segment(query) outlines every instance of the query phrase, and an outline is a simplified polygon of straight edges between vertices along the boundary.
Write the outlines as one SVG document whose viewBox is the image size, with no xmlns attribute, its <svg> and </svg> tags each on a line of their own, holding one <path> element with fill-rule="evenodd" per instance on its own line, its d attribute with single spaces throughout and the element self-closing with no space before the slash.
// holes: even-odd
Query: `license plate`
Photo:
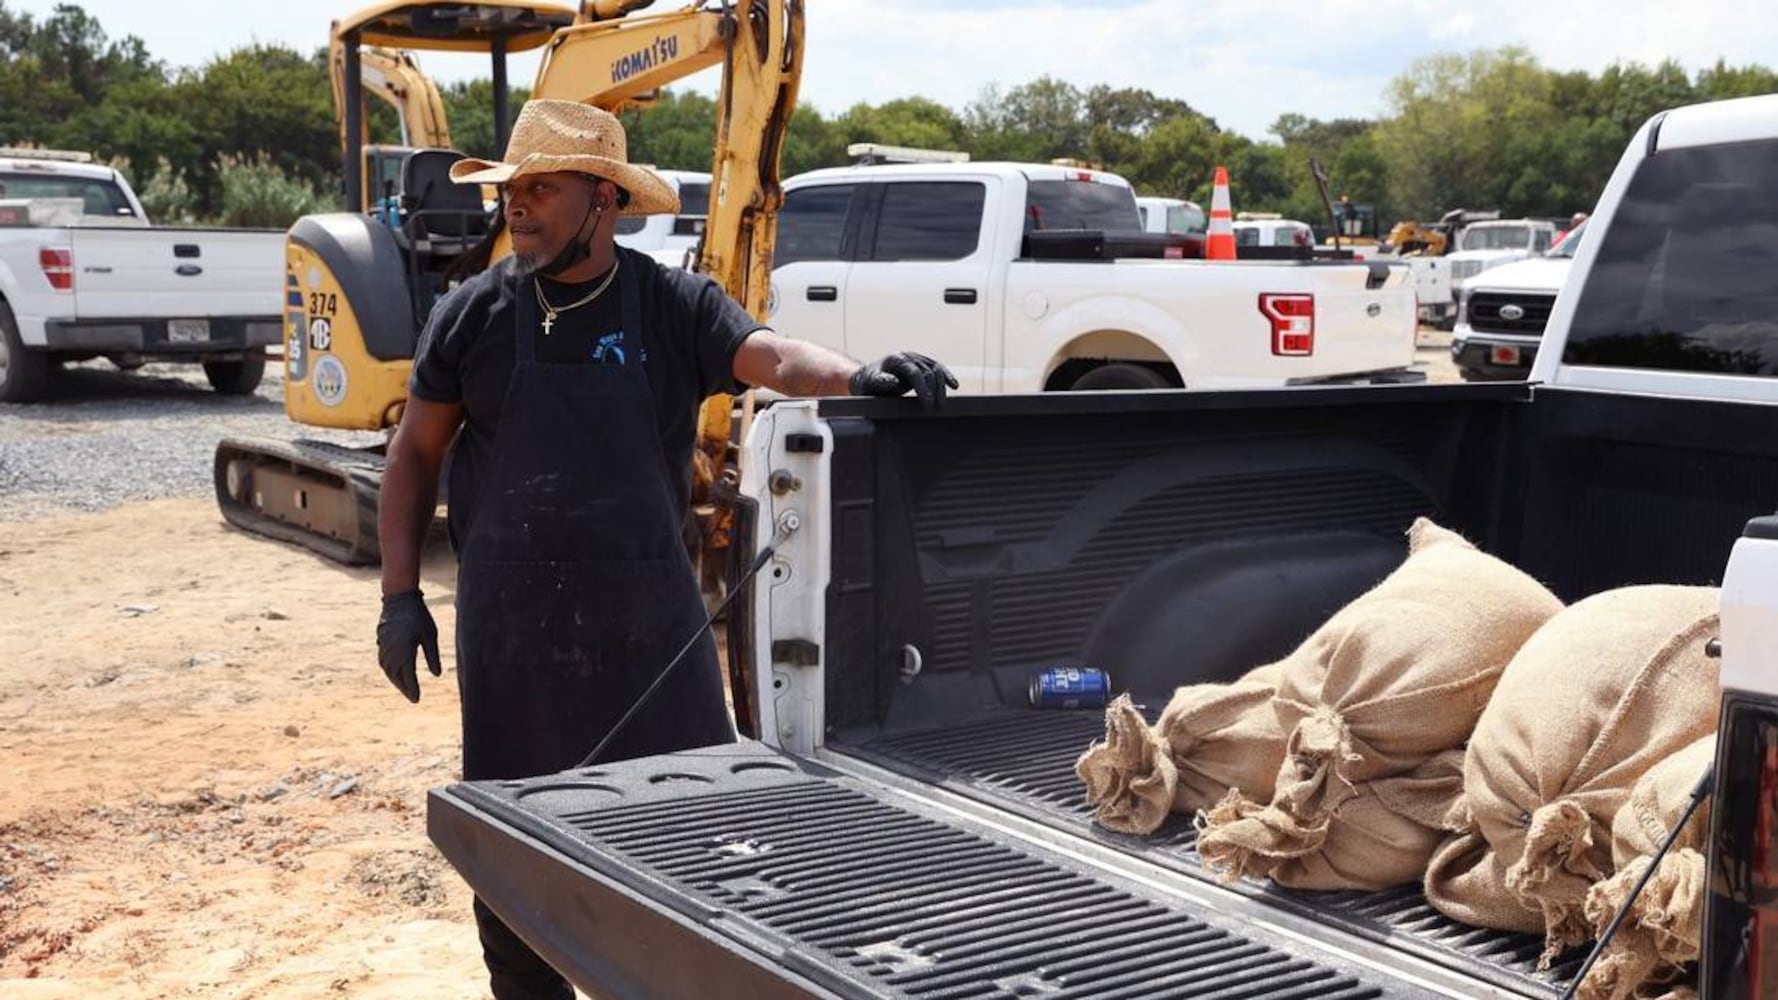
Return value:
<svg viewBox="0 0 1778 1000">
<path fill-rule="evenodd" d="M 1490 351 L 1490 362 L 1497 365 L 1510 365 L 1515 366 L 1520 364 L 1521 358 L 1520 348 L 1516 346 L 1493 346 Z"/>
<path fill-rule="evenodd" d="M 196 319 L 184 320 L 176 319 L 169 321 L 168 336 L 169 343 L 185 343 L 206 342 L 211 338 L 207 319 Z"/>
</svg>

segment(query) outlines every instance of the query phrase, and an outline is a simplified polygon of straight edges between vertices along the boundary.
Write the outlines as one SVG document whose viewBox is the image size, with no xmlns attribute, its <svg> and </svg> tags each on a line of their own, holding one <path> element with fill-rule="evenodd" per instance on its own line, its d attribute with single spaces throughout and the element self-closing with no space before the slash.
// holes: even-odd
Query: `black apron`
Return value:
<svg viewBox="0 0 1778 1000">
<path fill-rule="evenodd" d="M 462 712 L 465 780 L 529 777 L 573 768 L 593 749 L 703 622 L 706 613 L 682 538 L 671 478 L 643 359 L 650 336 L 643 328 L 635 266 L 624 266 L 617 282 L 629 351 L 623 364 L 555 364 L 534 358 L 539 315 L 528 277 L 518 279 L 514 369 L 506 391 L 489 473 L 459 558 L 456 631 Z M 725 704 L 713 636 L 706 634 L 600 757 L 602 762 L 734 741 L 736 736 Z"/>
</svg>

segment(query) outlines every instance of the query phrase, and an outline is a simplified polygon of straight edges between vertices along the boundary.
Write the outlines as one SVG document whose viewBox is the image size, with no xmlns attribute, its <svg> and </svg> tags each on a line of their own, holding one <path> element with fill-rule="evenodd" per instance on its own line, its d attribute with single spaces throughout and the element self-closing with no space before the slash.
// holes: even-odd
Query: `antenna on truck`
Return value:
<svg viewBox="0 0 1778 1000">
<path fill-rule="evenodd" d="M 587 767 L 598 761 L 605 750 L 629 723 L 691 651 L 716 620 L 747 588 L 748 584 L 775 554 L 777 546 L 801 528 L 800 519 L 787 512 L 778 522 L 772 542 L 764 547 L 715 610 L 711 611 L 702 625 L 692 633 L 683 646 L 591 751 L 576 765 L 575 769 Z"/>
<path fill-rule="evenodd" d="M 1338 252 L 1341 248 L 1340 219 L 1333 206 L 1329 193 L 1327 174 L 1318 158 L 1311 156 L 1310 161 L 1311 172 L 1316 184 L 1320 197 L 1327 211 L 1331 223 L 1333 249 Z"/>
<path fill-rule="evenodd" d="M 1691 794 L 1690 800 L 1683 812 L 1655 853 L 1649 858 L 1647 867 L 1602 934 L 1573 979 L 1562 992 L 1559 1000 L 1573 1000 L 1579 988 L 1628 915 L 1633 904 L 1655 873 L 1661 861 L 1672 847 L 1705 799 L 1709 797 L 1714 787 L 1715 767 L 1713 762 L 1705 770 Z"/>
</svg>

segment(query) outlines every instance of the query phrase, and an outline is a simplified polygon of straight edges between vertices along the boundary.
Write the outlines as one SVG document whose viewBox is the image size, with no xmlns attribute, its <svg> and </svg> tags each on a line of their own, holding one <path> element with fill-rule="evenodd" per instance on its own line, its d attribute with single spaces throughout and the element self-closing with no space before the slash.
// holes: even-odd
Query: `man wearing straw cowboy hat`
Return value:
<svg viewBox="0 0 1778 1000">
<path fill-rule="evenodd" d="M 678 212 L 677 197 L 656 174 L 627 162 L 624 129 L 612 114 L 575 102 L 533 99 L 521 109 L 503 161 L 463 160 L 450 170 L 458 184 L 501 184 L 513 256 L 467 281 L 435 306 L 420 340 L 405 413 L 390 445 L 380 509 L 384 605 L 377 629 L 380 665 L 409 701 L 418 701 L 417 650 L 439 675 L 436 628 L 418 589 L 420 545 L 435 510 L 438 474 L 450 450 L 449 535 L 459 559 L 456 634 L 466 780 L 545 775 L 573 767 L 595 747 L 706 618 L 702 598 L 681 540 L 698 403 L 709 395 L 752 383 L 794 396 L 916 393 L 935 404 L 957 383 L 937 361 L 903 353 L 866 365 L 765 329 L 709 279 L 662 266 L 613 242 L 617 216 Z M 619 759 L 733 741 L 712 638 L 707 635 L 611 743 L 601 759 Z M 495 997 L 572 997 L 569 985 L 477 900 L 475 911 Z"/>
</svg>

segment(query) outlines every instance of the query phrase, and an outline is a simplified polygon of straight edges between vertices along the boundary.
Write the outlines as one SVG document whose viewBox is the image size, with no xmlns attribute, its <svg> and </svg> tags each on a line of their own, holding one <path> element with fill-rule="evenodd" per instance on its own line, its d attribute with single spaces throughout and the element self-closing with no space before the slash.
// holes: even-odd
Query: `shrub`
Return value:
<svg viewBox="0 0 1778 1000">
<path fill-rule="evenodd" d="M 158 226 L 194 225 L 198 222 L 198 200 L 184 178 L 165 158 L 161 158 L 152 173 L 144 179 L 133 176 L 127 166 L 120 167 L 128 176 L 150 222 Z"/>
<path fill-rule="evenodd" d="M 219 173 L 222 192 L 222 212 L 216 223 L 223 226 L 285 229 L 301 216 L 330 210 L 334 207 L 306 181 L 288 175 L 267 157 L 262 154 L 248 160 L 225 156 L 221 158 Z"/>
</svg>

